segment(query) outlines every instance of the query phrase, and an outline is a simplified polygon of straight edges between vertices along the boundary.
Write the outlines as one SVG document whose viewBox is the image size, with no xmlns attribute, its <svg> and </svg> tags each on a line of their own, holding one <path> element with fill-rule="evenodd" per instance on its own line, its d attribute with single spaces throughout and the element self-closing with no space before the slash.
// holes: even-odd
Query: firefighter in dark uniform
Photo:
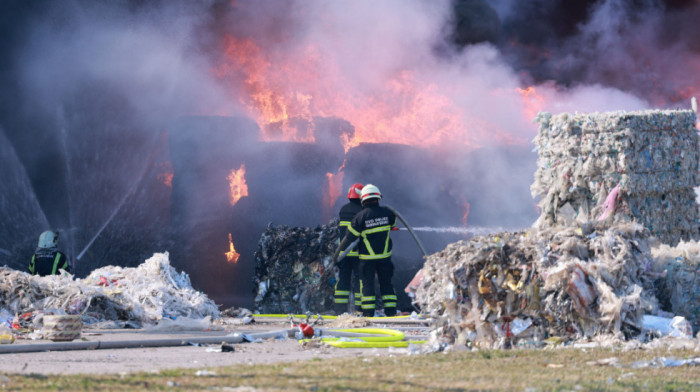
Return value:
<svg viewBox="0 0 700 392">
<path fill-rule="evenodd" d="M 38 275 L 42 276 L 58 274 L 60 269 L 70 272 L 70 265 L 65 255 L 57 249 L 58 241 L 58 233 L 53 231 L 45 231 L 40 235 L 37 249 L 30 262 L 28 270 L 33 275 Z"/>
<path fill-rule="evenodd" d="M 354 306 L 356 311 L 361 311 L 361 291 L 358 252 L 356 247 L 347 254 L 345 258 L 338 262 L 339 274 L 338 280 L 335 286 L 334 297 L 334 310 L 338 315 L 347 312 L 350 295 L 352 289 L 354 293 Z M 358 182 L 350 186 L 347 196 L 349 202 L 341 207 L 339 214 L 339 228 L 338 239 L 344 239 L 353 218 L 362 208 L 360 197 L 363 185 Z"/>
<path fill-rule="evenodd" d="M 344 249 L 351 243 L 359 238 L 358 248 L 360 263 L 360 273 L 362 296 L 362 312 L 364 317 L 370 317 L 374 315 L 376 306 L 375 287 L 375 273 L 378 280 L 385 316 L 395 316 L 397 306 L 397 298 L 391 281 L 394 270 L 394 266 L 391 260 L 392 244 L 390 233 L 396 225 L 396 216 L 392 211 L 379 205 L 381 194 L 378 188 L 370 183 L 363 187 L 361 194 L 361 200 L 363 208 L 352 220 L 347 234 L 340 243 L 339 250 Z"/>
</svg>

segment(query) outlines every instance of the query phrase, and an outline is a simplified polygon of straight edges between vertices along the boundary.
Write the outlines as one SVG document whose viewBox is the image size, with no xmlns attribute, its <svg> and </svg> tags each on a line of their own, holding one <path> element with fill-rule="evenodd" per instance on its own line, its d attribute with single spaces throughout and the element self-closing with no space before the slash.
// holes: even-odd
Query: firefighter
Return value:
<svg viewBox="0 0 700 392">
<path fill-rule="evenodd" d="M 397 306 L 397 298 L 391 281 L 394 270 L 394 266 L 391 260 L 392 244 L 390 233 L 396 225 L 396 215 L 390 210 L 379 205 L 381 194 L 376 185 L 368 184 L 362 188 L 361 201 L 363 208 L 352 220 L 347 233 L 341 242 L 335 257 L 352 242 L 359 238 L 358 249 L 360 264 L 360 275 L 362 295 L 362 310 L 363 316 L 370 317 L 374 315 L 376 306 L 375 287 L 375 273 L 378 279 L 380 292 L 386 316 L 395 316 Z"/>
<path fill-rule="evenodd" d="M 361 291 L 358 252 L 356 247 L 346 255 L 346 257 L 338 262 L 339 273 L 339 277 L 335 286 L 334 297 L 334 310 L 338 315 L 347 312 L 350 295 L 352 289 L 354 293 L 354 306 L 356 311 L 361 311 Z M 350 186 L 347 196 L 348 203 L 342 206 L 339 213 L 339 230 L 338 239 L 344 239 L 353 218 L 356 214 L 362 210 L 360 198 L 363 185 L 358 182 Z"/>
<path fill-rule="evenodd" d="M 70 265 L 65 255 L 57 249 L 58 241 L 58 233 L 53 231 L 45 231 L 40 235 L 37 249 L 33 256 L 29 265 L 29 272 L 33 275 L 38 275 L 42 276 L 58 274 L 60 269 L 70 272 Z"/>
</svg>

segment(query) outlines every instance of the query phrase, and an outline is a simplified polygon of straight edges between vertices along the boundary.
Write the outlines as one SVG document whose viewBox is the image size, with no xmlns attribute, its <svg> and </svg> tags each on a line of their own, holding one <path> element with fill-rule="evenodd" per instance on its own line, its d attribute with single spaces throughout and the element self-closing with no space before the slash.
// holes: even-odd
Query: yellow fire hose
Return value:
<svg viewBox="0 0 700 392">
<path fill-rule="evenodd" d="M 381 336 L 361 336 L 349 338 L 343 337 L 321 338 L 321 341 L 331 346 L 341 348 L 376 348 L 399 347 L 408 347 L 409 344 L 422 344 L 427 341 L 405 341 L 405 334 L 397 330 L 381 328 L 355 328 L 351 329 L 339 329 L 325 330 L 325 332 L 343 332 L 364 333 L 374 335 L 383 335 Z M 302 339 L 300 343 L 311 341 L 311 339 Z"/>
<path fill-rule="evenodd" d="M 403 315 L 399 316 L 374 317 L 363 317 L 364 319 L 373 320 L 383 320 L 402 319 L 406 319 L 410 317 L 410 315 Z M 287 318 L 291 315 L 287 314 L 253 314 L 252 317 L 269 318 Z M 338 318 L 338 316 L 332 315 L 321 315 L 324 319 L 333 320 Z M 308 316 L 304 314 L 294 314 L 293 317 L 302 319 Z"/>
</svg>

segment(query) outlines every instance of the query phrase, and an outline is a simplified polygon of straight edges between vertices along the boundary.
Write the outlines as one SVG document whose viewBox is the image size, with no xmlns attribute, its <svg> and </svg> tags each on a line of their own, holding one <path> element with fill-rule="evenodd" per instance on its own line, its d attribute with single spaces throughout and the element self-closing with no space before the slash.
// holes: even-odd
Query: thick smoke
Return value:
<svg viewBox="0 0 700 392">
<path fill-rule="evenodd" d="M 20 166 L 28 175 L 33 192 L 27 192 L 27 198 L 37 198 L 48 223 L 23 234 L 22 238 L 36 237 L 24 244 L 24 253 L 35 244 L 37 233 L 49 228 L 60 229 L 62 246 L 73 259 L 83 255 L 93 243 L 100 252 L 86 255 L 99 263 L 139 263 L 142 257 L 167 245 L 156 232 L 167 219 L 167 205 L 159 204 L 160 212 L 154 215 L 152 204 L 166 196 L 155 180 L 157 165 L 167 158 L 167 138 L 163 144 L 162 135 L 176 116 L 214 112 L 232 114 L 237 103 L 225 99 L 211 75 L 207 58 L 201 55 L 201 31 L 210 21 L 210 9 L 201 2 L 195 4 L 188 1 L 151 3 L 131 2 L 98 2 L 74 0 L 64 2 L 36 1 L 4 3 L 2 31 L 7 32 L 3 48 L 0 81 L 3 85 L 1 123 L 5 134 L 18 151 Z M 77 263 L 76 271 L 87 272 L 81 263 Z M 8 181 L 10 187 L 20 186 L 18 182 Z M 19 206 L 2 206 L 10 210 Z M 5 221 L 8 226 L 18 223 Z"/>
<path fill-rule="evenodd" d="M 490 3 L 498 16 L 499 34 L 490 37 L 490 42 L 499 47 L 513 68 L 535 83 L 552 80 L 561 88 L 576 86 L 601 86 L 618 89 L 658 107 L 687 107 L 690 96 L 697 95 L 700 88 L 700 79 L 697 72 L 700 66 L 700 43 L 696 38 L 700 32 L 700 3 L 693 0 L 593 0 L 574 2 L 559 0 L 538 0 L 525 2 L 509 0 L 495 0 Z M 604 109 L 626 109 L 624 104 Z M 479 1 L 462 1 L 461 3 L 487 3 Z"/>
<path fill-rule="evenodd" d="M 537 128 L 530 122 L 538 112 L 634 110 L 651 107 L 687 107 L 687 100 L 700 89 L 698 27 L 700 7 L 697 1 L 607 0 L 568 2 L 563 0 L 357 1 L 161 0 L 157 1 L 31 0 L 0 4 L 0 117 L 2 177 L 0 212 L 4 218 L 0 241 L 0 261 L 22 269 L 43 229 L 57 228 L 71 258 L 84 255 L 76 270 L 82 275 L 103 264 L 135 265 L 155 251 L 176 249 L 189 239 L 179 231 L 186 225 L 208 239 L 222 237 L 220 254 L 227 250 L 226 236 L 205 227 L 217 214 L 180 211 L 194 192 L 213 205 L 226 198 L 216 177 L 246 162 L 251 196 L 241 200 L 232 215 L 239 224 L 228 231 L 248 239 L 256 237 L 243 229 L 268 222 L 311 224 L 321 212 L 305 213 L 288 196 L 321 193 L 324 177 L 315 176 L 319 166 L 334 172 L 344 163 L 344 189 L 352 182 L 376 182 L 384 192 L 386 202 L 401 210 L 406 218 L 422 226 L 461 225 L 526 226 L 536 217 L 529 191 L 536 160 L 529 144 Z M 318 149 L 276 137 L 277 143 L 263 142 L 283 117 L 267 116 L 265 109 L 303 124 L 314 134 Z M 345 155 L 337 137 L 352 128 L 358 144 Z M 193 116 L 232 116 L 232 121 L 197 118 Z M 163 182 L 176 166 L 173 189 Z M 214 152 L 198 151 L 203 137 Z M 181 260 L 180 268 L 194 269 L 193 260 Z M 437 250 L 444 238 L 428 242 Z M 239 245 L 250 254 L 255 244 Z M 274 104 L 266 107 L 260 99 L 268 97 Z M 203 189 L 190 193 L 192 183 Z M 293 211 L 285 215 L 272 207 Z M 462 216 L 467 203 L 470 216 Z"/>
</svg>

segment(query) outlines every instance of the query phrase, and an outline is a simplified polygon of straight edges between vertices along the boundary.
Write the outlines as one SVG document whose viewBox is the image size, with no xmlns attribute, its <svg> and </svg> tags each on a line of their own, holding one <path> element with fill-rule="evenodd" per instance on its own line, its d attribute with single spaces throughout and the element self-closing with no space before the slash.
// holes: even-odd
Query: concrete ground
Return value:
<svg viewBox="0 0 700 392">
<path fill-rule="evenodd" d="M 254 364 L 284 362 L 292 362 L 317 358 L 327 358 L 346 357 L 350 359 L 363 356 L 385 355 L 398 352 L 403 349 L 378 349 L 374 348 L 346 349 L 323 346 L 304 348 L 293 338 L 283 340 L 272 339 L 256 342 L 229 344 L 235 350 L 231 352 L 222 352 L 220 343 L 214 344 L 167 347 L 128 348 L 30 352 L 24 353 L 0 353 L 0 373 L 31 374 L 115 374 L 137 372 L 155 372 L 166 369 L 179 368 L 190 368 L 196 371 L 206 371 L 214 367 L 241 364 Z M 289 328 L 288 324 L 280 323 L 268 323 L 236 326 L 228 326 L 222 331 L 192 332 L 150 332 L 142 330 L 126 329 L 113 330 L 84 329 L 81 338 L 71 342 L 104 342 L 169 339 L 180 339 L 185 340 L 206 337 L 223 337 L 232 333 L 256 333 L 268 331 L 277 331 Z M 34 345 L 55 343 L 48 340 L 28 340 L 18 339 L 11 345 Z"/>
</svg>

